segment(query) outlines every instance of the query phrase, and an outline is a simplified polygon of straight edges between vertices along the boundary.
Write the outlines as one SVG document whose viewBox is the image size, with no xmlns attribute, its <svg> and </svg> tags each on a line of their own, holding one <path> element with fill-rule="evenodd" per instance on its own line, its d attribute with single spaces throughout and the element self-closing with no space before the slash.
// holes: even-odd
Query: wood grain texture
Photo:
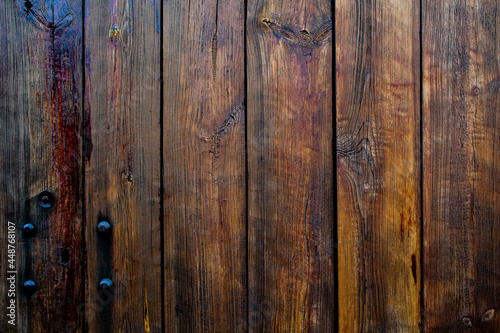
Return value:
<svg viewBox="0 0 500 333">
<path fill-rule="evenodd" d="M 17 229 L 17 320 L 15 330 L 21 332 L 54 332 L 75 331 L 83 326 L 83 317 L 79 315 L 78 309 L 83 299 L 81 232 L 82 228 L 81 191 L 81 132 L 81 39 L 82 33 L 81 10 L 79 1 L 7 1 L 0 6 L 0 130 L 2 134 L 0 144 L 0 180 L 1 256 L 1 301 L 0 331 L 5 332 L 11 329 L 6 320 L 6 251 L 7 221 L 15 222 Z M 38 194 L 42 191 L 50 191 L 56 199 L 50 209 L 38 206 Z M 38 289 L 32 296 L 26 295 L 21 286 L 28 278 L 36 282 Z M 34 237 L 22 237 L 21 230 L 24 223 L 31 223 L 37 228 Z"/>
<path fill-rule="evenodd" d="M 244 1 L 212 0 L 197 2 L 170 0 L 163 5 L 164 125 L 163 150 L 164 154 L 165 272 L 165 331 L 170 332 L 237 332 L 245 330 L 247 306 L 245 149 L 244 62 Z"/>
<path fill-rule="evenodd" d="M 462 1 L 423 1 L 423 51 L 424 85 L 423 89 L 424 143 L 424 264 L 425 330 L 429 332 L 500 332 L 500 320 L 498 314 L 500 307 L 500 177 L 500 116 L 499 96 L 500 78 L 499 38 L 500 24 L 498 1 L 485 1 L 466 0 Z M 498 312 L 491 319 L 492 310 Z"/>
<path fill-rule="evenodd" d="M 161 332 L 162 315 L 160 200 L 160 2 L 153 0 L 132 2 L 123 0 L 85 0 L 85 110 L 84 117 L 85 141 L 84 148 L 85 170 L 87 269 L 86 318 L 90 332 Z M 97 233 L 96 227 L 104 219 L 112 224 L 111 234 Z M 104 278 L 110 278 L 114 284 L 109 292 L 98 289 L 99 281 Z"/>
<path fill-rule="evenodd" d="M 250 0 L 248 4 L 247 38 L 248 124 L 248 201 L 249 217 L 248 221 L 249 299 L 249 330 L 253 332 L 262 331 L 289 332 L 293 331 L 330 332 L 335 330 L 334 258 L 333 151 L 333 122 L 332 31 L 331 3 L 327 1 L 262 1 Z"/>
<path fill-rule="evenodd" d="M 341 0 L 336 2 L 335 12 L 336 44 L 337 155 L 338 225 L 339 259 L 338 265 L 339 283 L 339 332 L 418 332 L 420 323 L 420 191 L 420 156 L 419 2 L 413 0 L 353 1 Z"/>
</svg>

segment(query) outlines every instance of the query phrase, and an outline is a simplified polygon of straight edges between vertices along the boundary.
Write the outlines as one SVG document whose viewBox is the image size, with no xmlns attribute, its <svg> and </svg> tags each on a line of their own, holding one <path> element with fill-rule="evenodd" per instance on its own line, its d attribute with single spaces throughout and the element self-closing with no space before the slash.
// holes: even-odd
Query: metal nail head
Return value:
<svg viewBox="0 0 500 333">
<path fill-rule="evenodd" d="M 38 200 L 37 198 L 38 204 L 39 206 L 45 209 L 51 208 L 54 205 L 55 199 L 54 195 L 51 192 L 47 191 L 42 191 L 38 196 Z"/>
<path fill-rule="evenodd" d="M 22 231 L 23 236 L 28 237 L 33 237 L 35 234 L 36 230 L 34 225 L 30 223 L 27 223 L 23 226 Z"/>
<path fill-rule="evenodd" d="M 101 290 L 108 290 L 112 287 L 113 283 L 109 278 L 105 278 L 100 281 L 99 286 Z"/>
<path fill-rule="evenodd" d="M 97 227 L 97 230 L 102 233 L 108 233 L 111 229 L 111 224 L 109 222 L 105 221 L 100 221 Z"/>
<path fill-rule="evenodd" d="M 23 287 L 23 288 L 26 293 L 26 294 L 31 295 L 36 292 L 37 288 L 36 283 L 32 280 L 28 280 L 24 282 Z"/>
</svg>

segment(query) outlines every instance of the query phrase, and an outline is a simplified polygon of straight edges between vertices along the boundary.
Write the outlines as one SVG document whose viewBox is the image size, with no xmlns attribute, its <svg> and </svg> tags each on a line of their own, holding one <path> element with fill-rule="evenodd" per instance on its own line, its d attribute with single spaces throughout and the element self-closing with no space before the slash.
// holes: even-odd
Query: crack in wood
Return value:
<svg viewBox="0 0 500 333">
<path fill-rule="evenodd" d="M 217 38 L 218 32 L 218 0 L 217 0 L 216 5 L 215 12 L 215 30 L 214 34 L 212 38 L 212 47 L 211 51 L 212 59 L 212 74 L 213 80 L 215 80 L 217 69 L 217 60 L 218 40 L 218 36 Z"/>
<path fill-rule="evenodd" d="M 218 181 L 215 177 L 215 170 L 216 168 L 215 163 L 218 158 L 219 154 L 219 150 L 220 140 L 226 136 L 229 132 L 232 126 L 236 124 L 239 120 L 240 115 L 244 110 L 243 104 L 240 104 L 230 112 L 228 116 L 224 120 L 222 124 L 218 129 L 214 130 L 213 134 L 209 137 L 204 137 L 201 139 L 205 142 L 211 142 L 211 147 L 209 151 L 212 157 L 211 156 L 212 165 L 210 174 L 214 183 Z"/>
</svg>

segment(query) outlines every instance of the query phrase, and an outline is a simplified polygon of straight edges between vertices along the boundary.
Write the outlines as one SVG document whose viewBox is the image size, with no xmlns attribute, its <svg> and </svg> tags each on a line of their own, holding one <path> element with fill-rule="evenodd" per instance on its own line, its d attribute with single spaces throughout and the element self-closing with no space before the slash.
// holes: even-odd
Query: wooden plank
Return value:
<svg viewBox="0 0 500 333">
<path fill-rule="evenodd" d="M 7 1 L 0 6 L 0 132 L 0 179 L 1 259 L 2 265 L 1 274 L 0 331 L 47 332 L 67 332 L 81 330 L 84 317 L 79 315 L 79 306 L 83 300 L 82 257 L 81 164 L 81 38 L 82 34 L 81 7 L 79 1 Z M 6 292 L 7 226 L 8 220 L 16 224 L 17 276 L 17 296 L 10 298 Z M 15 327 L 8 325 L 6 319 L 6 304 L 11 299 L 17 300 L 17 315 Z M 36 283 L 37 291 L 31 296 L 21 287 L 28 278 Z M 36 229 L 32 237 L 23 236 L 21 231 L 25 223 L 32 223 Z M 39 205 L 39 194 L 43 191 L 50 191 L 48 200 Z"/>
<path fill-rule="evenodd" d="M 335 330 L 334 260 L 333 141 L 333 120 L 332 33 L 331 2 L 326 0 L 288 2 L 279 0 L 263 1 L 250 0 L 248 4 L 247 38 L 248 108 L 248 139 L 249 239 L 249 331 L 302 331 L 329 332 Z"/>
<path fill-rule="evenodd" d="M 245 330 L 247 306 L 245 148 L 244 65 L 244 1 L 222 0 L 209 0 L 201 2 L 192 2 L 181 0 L 170 0 L 163 5 L 164 120 L 163 124 L 164 132 L 163 143 L 164 161 L 163 166 L 165 190 L 164 199 L 165 225 L 165 320 L 167 332 L 237 332 Z"/>
<path fill-rule="evenodd" d="M 336 36 L 337 164 L 339 269 L 339 332 L 418 332 L 420 324 L 420 193 L 420 130 L 419 1 L 413 0 L 353 1 L 341 0 L 336 2 Z"/>
<path fill-rule="evenodd" d="M 85 45 L 86 81 L 84 125 L 85 131 L 85 152 L 86 236 L 88 256 L 87 271 L 86 315 L 89 332 L 159 332 L 162 328 L 161 246 L 160 219 L 160 79 L 160 12 L 161 2 L 153 0 L 134 2 L 123 0 L 85 0 Z M 113 226 L 110 233 L 99 233 L 95 227 L 104 220 Z M 99 288 L 100 280 L 108 277 L 114 283 L 109 292 Z"/>
<path fill-rule="evenodd" d="M 494 0 L 455 0 L 451 1 L 423 1 L 423 52 L 424 84 L 423 97 L 424 125 L 424 268 L 425 330 L 430 332 L 463 331 L 472 328 L 471 332 L 500 332 L 500 320 L 498 314 L 500 307 L 500 157 L 499 149 L 500 135 L 500 85 L 499 56 L 500 34 L 499 2 Z"/>
</svg>

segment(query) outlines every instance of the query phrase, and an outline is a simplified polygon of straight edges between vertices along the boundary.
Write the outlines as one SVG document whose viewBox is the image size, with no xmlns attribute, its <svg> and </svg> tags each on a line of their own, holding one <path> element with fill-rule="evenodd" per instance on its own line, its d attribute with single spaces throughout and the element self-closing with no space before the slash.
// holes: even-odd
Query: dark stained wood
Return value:
<svg viewBox="0 0 500 333">
<path fill-rule="evenodd" d="M 331 3 L 327 1 L 262 1 L 250 0 L 248 4 L 247 38 L 248 126 L 248 213 L 249 299 L 249 331 L 297 331 L 330 332 L 335 330 L 334 255 L 333 146 L 333 122 L 332 31 Z"/>
<path fill-rule="evenodd" d="M 424 176 L 424 264 L 425 330 L 429 332 L 461 332 L 471 328 L 470 332 L 500 332 L 500 320 L 498 313 L 500 309 L 500 157 L 500 107 L 499 34 L 500 22 L 498 1 L 493 0 L 439 1 L 427 1 L 423 2 L 423 86 Z"/>
<path fill-rule="evenodd" d="M 84 126 L 85 140 L 84 151 L 85 173 L 87 268 L 86 315 L 89 332 L 160 332 L 162 316 L 160 202 L 160 14 L 161 1 L 85 0 L 85 101 Z M 96 227 L 102 219 L 112 224 L 112 231 L 107 234 L 98 233 Z M 99 280 L 110 277 L 114 284 L 109 292 L 99 290 Z"/>
<path fill-rule="evenodd" d="M 244 62 L 244 1 L 224 0 L 213 0 L 198 2 L 179 0 L 170 0 L 163 4 L 164 121 L 163 150 L 164 193 L 165 281 L 164 291 L 165 303 L 165 331 L 170 332 L 240 332 L 245 330 L 247 306 L 245 149 Z"/>
<path fill-rule="evenodd" d="M 13 328 L 7 326 L 6 315 L 7 225 L 8 221 L 14 222 L 17 228 L 17 315 L 16 330 L 27 332 L 71 332 L 83 327 L 83 318 L 78 309 L 83 300 L 82 261 L 81 158 L 81 38 L 82 34 L 81 7 L 79 1 L 6 1 L 0 5 L 0 130 L 0 175 L 1 263 L 1 300 L 0 331 L 7 332 Z M 54 194 L 54 204 L 48 209 L 38 205 L 37 194 L 46 190 Z M 28 296 L 21 287 L 26 279 L 33 279 L 39 288 L 32 296 Z M 29 222 L 37 228 L 33 238 L 23 238 L 21 234 L 22 225 Z"/>
<path fill-rule="evenodd" d="M 420 150 L 419 1 L 412 0 L 354 1 L 341 0 L 336 2 L 335 31 L 336 35 L 337 167 L 339 260 L 338 264 L 339 332 L 418 332 L 420 323 L 420 189 Z"/>
</svg>

